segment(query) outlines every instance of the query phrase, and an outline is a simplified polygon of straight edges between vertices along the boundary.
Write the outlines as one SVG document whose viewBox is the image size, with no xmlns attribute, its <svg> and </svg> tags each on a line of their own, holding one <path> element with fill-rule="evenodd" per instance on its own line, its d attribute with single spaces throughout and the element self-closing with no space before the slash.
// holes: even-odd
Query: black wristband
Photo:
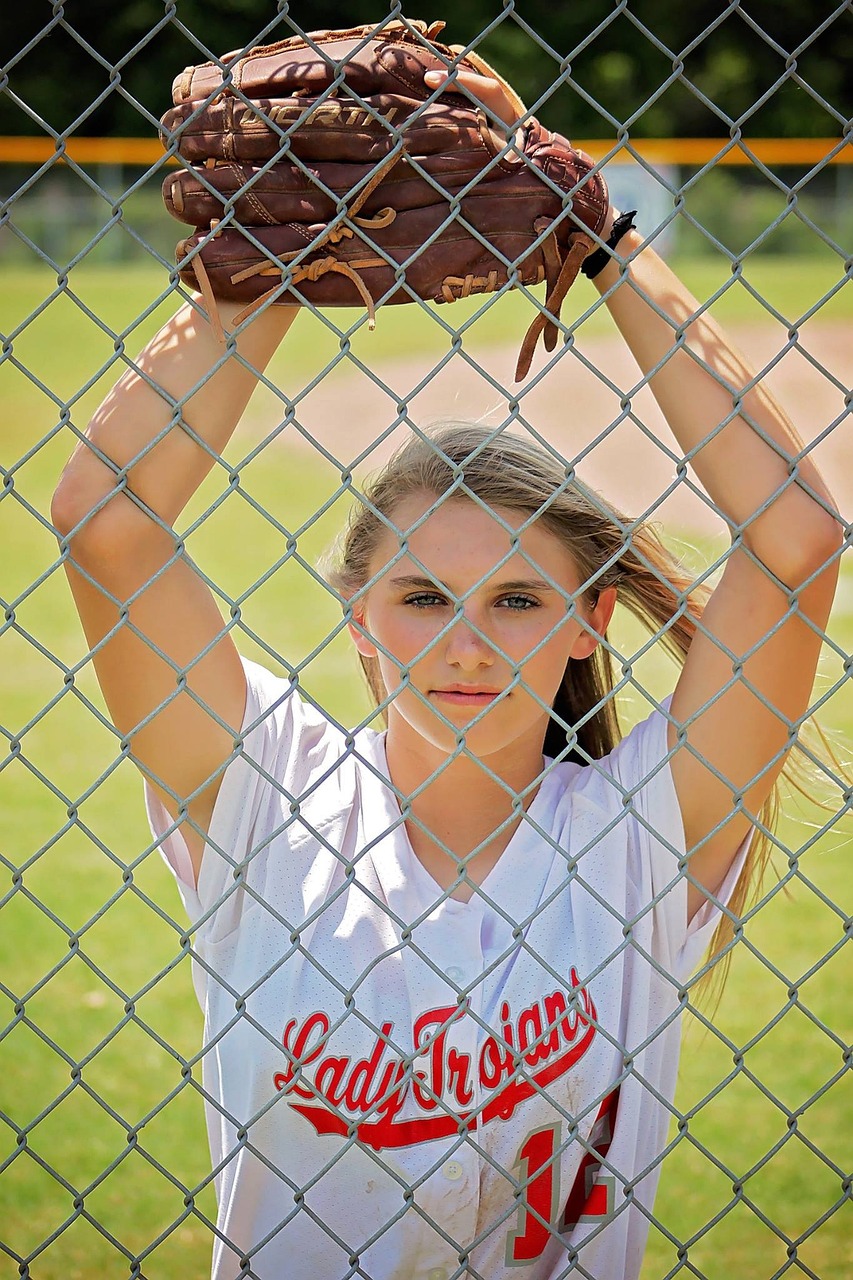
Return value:
<svg viewBox="0 0 853 1280">
<path fill-rule="evenodd" d="M 581 267 L 581 272 L 589 279 L 594 279 L 604 268 L 611 259 L 612 255 L 607 251 L 614 249 L 625 234 L 631 229 L 635 228 L 634 220 L 638 210 L 634 210 L 623 213 L 614 220 L 611 234 L 606 243 L 606 248 L 601 247 L 587 256 Z"/>
</svg>

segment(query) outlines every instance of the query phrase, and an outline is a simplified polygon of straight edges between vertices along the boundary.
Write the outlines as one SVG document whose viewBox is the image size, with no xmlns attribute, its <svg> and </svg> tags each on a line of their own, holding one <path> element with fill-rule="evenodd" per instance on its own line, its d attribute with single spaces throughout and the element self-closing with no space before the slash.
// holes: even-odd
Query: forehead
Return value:
<svg viewBox="0 0 853 1280">
<path fill-rule="evenodd" d="M 574 590 L 578 584 L 578 573 L 570 552 L 555 534 L 539 520 L 518 532 L 529 518 L 526 514 L 500 507 L 488 508 L 466 497 L 454 497 L 441 500 L 432 495 L 419 494 L 408 497 L 394 509 L 391 517 L 400 536 L 388 529 L 379 547 L 374 572 L 390 561 L 400 546 L 400 537 L 405 537 L 411 554 L 395 561 L 393 571 L 399 573 L 417 572 L 417 560 L 439 581 L 454 585 L 461 580 L 472 584 L 489 574 L 517 578 L 541 573 Z"/>
</svg>

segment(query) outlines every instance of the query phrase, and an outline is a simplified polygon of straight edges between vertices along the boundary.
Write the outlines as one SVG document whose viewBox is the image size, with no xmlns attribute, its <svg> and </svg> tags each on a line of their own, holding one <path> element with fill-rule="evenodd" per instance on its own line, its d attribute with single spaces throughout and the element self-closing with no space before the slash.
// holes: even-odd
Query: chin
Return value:
<svg viewBox="0 0 853 1280">
<path fill-rule="evenodd" d="M 401 714 L 409 728 L 432 747 L 448 755 L 456 749 L 460 732 L 465 734 L 464 745 L 470 754 L 479 758 L 486 758 L 512 746 L 530 734 L 533 724 L 507 724 L 500 716 L 488 713 L 466 730 L 466 725 L 473 719 L 473 715 L 446 716 L 450 724 L 443 723 L 437 716 L 427 714 L 427 708 L 419 707 L 415 709 L 407 708 L 407 712 L 414 710 L 414 714 Z M 540 731 L 543 744 L 545 729 L 543 724 Z"/>
</svg>

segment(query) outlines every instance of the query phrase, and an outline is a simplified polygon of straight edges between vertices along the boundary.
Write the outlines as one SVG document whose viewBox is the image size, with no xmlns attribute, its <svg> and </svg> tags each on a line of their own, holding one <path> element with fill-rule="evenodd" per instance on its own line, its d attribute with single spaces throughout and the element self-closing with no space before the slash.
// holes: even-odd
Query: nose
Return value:
<svg viewBox="0 0 853 1280">
<path fill-rule="evenodd" d="M 479 668 L 492 666 L 496 656 L 494 650 L 482 630 L 473 619 L 463 616 L 454 624 L 447 637 L 446 644 L 446 659 L 448 664 L 464 671 L 474 671 Z"/>
</svg>

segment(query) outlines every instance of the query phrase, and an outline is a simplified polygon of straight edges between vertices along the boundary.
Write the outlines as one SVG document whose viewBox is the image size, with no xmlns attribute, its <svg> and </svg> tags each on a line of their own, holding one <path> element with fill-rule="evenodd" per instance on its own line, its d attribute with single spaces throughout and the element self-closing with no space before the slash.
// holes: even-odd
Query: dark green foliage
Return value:
<svg viewBox="0 0 853 1280">
<path fill-rule="evenodd" d="M 740 126 L 748 136 L 838 136 L 850 115 L 853 15 L 850 4 L 760 0 L 746 7 L 717 0 L 634 0 L 622 11 L 610 0 L 574 0 L 570 5 L 533 0 L 520 4 L 469 0 L 444 11 L 451 18 L 445 36 L 449 42 L 470 41 L 508 77 L 547 124 L 579 137 L 612 137 L 625 124 L 633 136 L 721 136 Z M 248 43 L 282 38 L 298 27 L 309 30 L 380 20 L 391 11 L 388 2 L 365 0 L 347 7 L 331 0 L 296 0 L 278 5 L 272 0 L 124 0 L 68 0 L 64 7 L 39 0 L 3 6 L 4 57 L 9 63 L 8 90 L 0 95 L 0 133 L 40 133 L 40 117 L 53 129 L 87 134 L 148 135 L 168 103 L 171 77 L 184 66 Z M 93 48 L 91 54 L 71 35 L 71 29 Z M 412 15 L 432 19 L 440 13 L 423 10 Z M 15 59 L 42 32 L 32 51 Z M 14 100 L 26 102 L 31 115 Z"/>
</svg>

